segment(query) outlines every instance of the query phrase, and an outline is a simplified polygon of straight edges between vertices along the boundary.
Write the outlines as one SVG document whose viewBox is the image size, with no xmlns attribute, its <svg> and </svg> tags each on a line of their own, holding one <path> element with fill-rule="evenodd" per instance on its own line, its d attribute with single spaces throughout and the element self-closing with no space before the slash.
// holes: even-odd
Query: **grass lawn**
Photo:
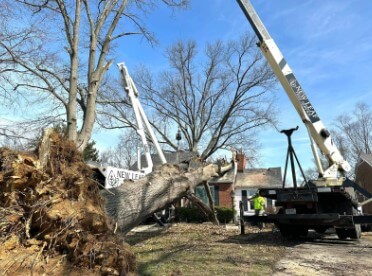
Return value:
<svg viewBox="0 0 372 276">
<path fill-rule="evenodd" d="M 149 228 L 144 227 L 140 230 L 133 231 L 125 236 L 126 241 L 131 245 L 137 259 L 137 268 L 139 275 L 271 275 L 276 261 L 280 259 L 285 252 L 288 241 L 283 240 L 279 233 L 273 233 L 270 226 L 261 231 L 256 228 L 246 228 L 246 234 L 241 236 L 237 225 L 217 226 L 209 224 L 193 224 L 177 223 L 166 229 L 153 226 Z"/>
</svg>

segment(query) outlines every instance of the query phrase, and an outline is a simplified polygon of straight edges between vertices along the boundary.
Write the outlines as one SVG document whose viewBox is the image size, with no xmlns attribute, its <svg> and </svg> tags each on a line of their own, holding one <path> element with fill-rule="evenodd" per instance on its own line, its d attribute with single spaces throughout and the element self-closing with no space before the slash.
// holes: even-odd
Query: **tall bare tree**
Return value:
<svg viewBox="0 0 372 276">
<path fill-rule="evenodd" d="M 182 134 L 188 151 L 199 152 L 201 157 L 205 159 L 220 149 L 240 146 L 253 151 L 256 145 L 255 131 L 266 125 L 275 121 L 275 113 L 273 105 L 273 94 L 269 93 L 275 84 L 275 77 L 256 46 L 255 39 L 246 35 L 235 41 L 225 43 L 220 41 L 206 45 L 203 55 L 198 55 L 197 43 L 191 41 L 185 42 L 181 41 L 170 47 L 167 52 L 170 68 L 155 77 L 147 68 L 142 68 L 135 78 L 146 100 L 147 105 L 155 111 L 158 119 L 154 125 L 164 142 L 176 150 L 177 146 L 174 142 L 173 135 L 169 133 L 170 127 L 162 128 L 160 123 L 178 127 Z"/>
<path fill-rule="evenodd" d="M 119 143 L 113 148 L 111 148 L 103 152 L 102 153 L 100 158 L 102 163 L 116 167 L 129 169 L 137 160 L 137 152 L 136 150 L 139 145 L 139 139 L 137 134 L 133 130 L 129 130 L 122 134 L 119 139 Z"/>
<path fill-rule="evenodd" d="M 344 156 L 349 162 L 353 167 L 359 159 L 360 154 L 372 154 L 372 111 L 368 105 L 364 103 L 357 103 L 352 113 L 344 114 L 337 117 L 335 124 L 337 128 L 334 137 L 335 141 L 338 145 Z"/>
<path fill-rule="evenodd" d="M 161 72 L 157 75 L 144 66 L 138 66 L 133 76 L 147 110 L 153 117 L 151 121 L 160 138 L 160 142 L 177 151 L 178 145 L 174 135 L 179 127 L 183 137 L 181 147 L 186 150 L 193 152 L 198 152 L 204 160 L 220 149 L 235 147 L 242 147 L 254 157 L 257 149 L 256 131 L 271 123 L 275 123 L 275 111 L 272 90 L 275 84 L 275 77 L 256 46 L 255 39 L 246 35 L 235 41 L 225 42 L 218 41 L 208 44 L 202 54 L 198 54 L 198 47 L 194 41 L 181 41 L 168 48 L 167 53 L 169 69 Z M 128 117 L 127 106 L 120 97 L 116 94 L 117 101 L 108 102 L 100 113 L 106 118 L 100 123 L 110 128 L 126 127 L 134 121 Z"/>
<path fill-rule="evenodd" d="M 44 121 L 53 115 L 54 120 L 61 120 L 65 117 L 68 138 L 76 142 L 81 150 L 85 147 L 90 138 L 96 117 L 96 110 L 97 94 L 102 87 L 105 74 L 110 67 L 113 61 L 109 53 L 118 39 L 134 34 L 144 35 L 148 40 L 153 41 L 153 36 L 145 27 L 140 19 L 141 13 L 151 11 L 159 3 L 174 7 L 183 7 L 187 6 L 187 0 L 138 1 L 134 0 L 108 0 L 104 1 L 72 0 L 4 0 L 0 5 L 8 10 L 6 23 L 4 19 L 0 25 L 0 83 L 3 98 L 14 104 L 16 95 L 23 97 L 18 103 L 29 106 L 34 103 L 46 102 L 50 108 L 43 107 L 38 121 Z"/>
</svg>

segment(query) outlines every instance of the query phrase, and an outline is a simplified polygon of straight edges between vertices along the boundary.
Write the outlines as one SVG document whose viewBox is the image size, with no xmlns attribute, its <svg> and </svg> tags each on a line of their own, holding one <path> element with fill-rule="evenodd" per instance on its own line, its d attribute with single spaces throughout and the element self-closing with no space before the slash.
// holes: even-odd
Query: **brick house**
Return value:
<svg viewBox="0 0 372 276">
<path fill-rule="evenodd" d="M 217 178 L 213 178 L 208 181 L 214 200 L 215 206 L 223 207 L 232 208 L 233 204 L 234 181 L 236 177 L 236 171 L 232 170 L 221 177 Z M 196 191 L 196 195 L 201 198 L 206 204 L 208 201 L 205 195 L 204 187 L 197 187 Z"/>
<path fill-rule="evenodd" d="M 356 177 L 355 182 L 369 192 L 372 193 L 372 154 L 362 154 L 360 157 L 355 169 Z M 370 203 L 364 206 L 363 207 L 363 212 L 368 214 L 372 214 L 372 203 Z"/>
<path fill-rule="evenodd" d="M 256 193 L 258 189 L 263 188 L 282 188 L 282 180 L 281 167 L 275 167 L 273 168 L 257 168 L 245 169 L 237 174 L 235 182 L 235 193 L 234 204 L 235 208 L 239 208 L 239 202 L 242 201 L 245 215 L 254 215 L 253 201 L 248 201 L 246 199 L 252 196 Z M 270 199 L 266 199 L 266 209 L 271 211 L 275 211 L 275 201 Z"/>
<path fill-rule="evenodd" d="M 260 188 L 277 187 L 281 187 L 282 183 L 281 167 L 271 168 L 254 168 L 246 169 L 247 165 L 247 160 L 243 152 L 241 151 L 236 153 L 237 166 L 235 170 L 232 170 L 226 173 L 222 177 L 216 178 L 212 178 L 208 181 L 214 201 L 215 206 L 230 208 L 234 208 L 235 210 L 239 210 L 239 204 L 240 200 L 243 200 L 246 213 L 249 214 L 254 214 L 253 207 L 246 202 L 246 198 L 255 193 Z M 178 155 L 174 152 L 168 151 L 164 151 L 164 154 L 168 163 L 172 164 L 176 164 L 184 160 L 188 160 L 195 156 L 195 153 L 185 152 L 179 151 Z M 208 204 L 208 198 L 205 191 L 204 186 L 198 186 L 195 191 L 196 195 L 206 203 Z M 154 166 L 161 164 L 160 159 L 155 153 L 152 157 Z M 274 202 L 268 199 L 267 206 L 269 207 L 274 206 Z M 146 165 L 146 159 L 142 155 L 141 160 L 142 164 Z M 134 170 L 137 168 L 137 162 L 130 168 Z M 181 206 L 185 203 L 181 200 Z"/>
<path fill-rule="evenodd" d="M 236 157 L 237 161 L 237 170 L 228 172 L 223 176 L 219 178 L 212 178 L 209 182 L 216 206 L 231 208 L 233 207 L 235 210 L 239 210 L 239 202 L 243 201 L 244 208 L 247 215 L 254 213 L 252 204 L 247 202 L 247 198 L 252 195 L 254 195 L 259 188 L 278 188 L 282 187 L 282 176 L 280 167 L 270 168 L 246 168 L 247 164 L 246 158 L 243 152 L 238 152 Z M 204 189 L 205 188 L 201 187 L 196 190 L 197 195 L 203 199 L 203 201 L 208 202 L 206 197 L 203 193 Z M 267 199 L 267 208 L 272 208 L 276 205 L 271 199 Z"/>
</svg>

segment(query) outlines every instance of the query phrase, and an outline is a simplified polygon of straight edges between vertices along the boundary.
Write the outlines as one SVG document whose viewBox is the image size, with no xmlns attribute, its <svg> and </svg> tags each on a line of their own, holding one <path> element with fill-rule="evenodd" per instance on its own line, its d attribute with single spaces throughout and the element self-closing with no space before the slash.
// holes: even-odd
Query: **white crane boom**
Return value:
<svg viewBox="0 0 372 276">
<path fill-rule="evenodd" d="M 130 99 L 132 104 L 137 123 L 137 132 L 141 139 L 147 163 L 147 167 L 143 169 L 145 174 L 152 172 L 153 167 L 153 163 L 149 149 L 143 124 L 144 123 L 151 138 L 155 146 L 162 163 L 163 164 L 167 163 L 166 159 L 155 135 L 140 102 L 138 98 L 138 91 L 133 81 L 128 72 L 128 70 L 124 63 L 119 63 L 118 66 L 119 70 L 120 70 L 124 88 Z"/>
<path fill-rule="evenodd" d="M 237 1 L 251 25 L 259 40 L 258 46 L 266 58 L 298 113 L 307 128 L 310 137 L 316 144 L 323 155 L 325 155 L 329 162 L 328 168 L 322 168 L 316 149 L 312 147 L 313 152 L 321 177 L 325 179 L 338 179 L 338 171 L 344 175 L 351 169 L 349 164 L 344 158 L 332 140 L 330 133 L 325 127 L 314 108 L 310 102 L 290 67 L 284 58 L 277 45 L 272 38 L 257 14 L 249 0 L 237 0 Z"/>
</svg>

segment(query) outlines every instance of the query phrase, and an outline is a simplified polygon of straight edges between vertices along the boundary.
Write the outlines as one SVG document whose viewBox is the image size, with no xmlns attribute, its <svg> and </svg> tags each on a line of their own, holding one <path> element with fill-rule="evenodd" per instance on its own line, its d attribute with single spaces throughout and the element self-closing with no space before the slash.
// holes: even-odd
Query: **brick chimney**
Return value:
<svg viewBox="0 0 372 276">
<path fill-rule="evenodd" d="M 241 150 L 240 150 L 236 153 L 237 167 L 237 171 L 240 172 L 244 172 L 245 167 L 246 169 L 247 162 L 244 152 Z"/>
</svg>

